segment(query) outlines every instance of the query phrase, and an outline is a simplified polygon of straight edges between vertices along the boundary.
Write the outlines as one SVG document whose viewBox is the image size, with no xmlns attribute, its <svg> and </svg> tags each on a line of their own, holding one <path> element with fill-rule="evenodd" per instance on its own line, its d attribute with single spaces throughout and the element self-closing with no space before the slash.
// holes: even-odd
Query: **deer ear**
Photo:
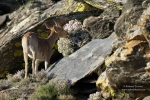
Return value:
<svg viewBox="0 0 150 100">
<path fill-rule="evenodd" d="M 56 29 L 57 31 L 57 27 L 54 25 L 51 29 L 52 31 L 53 29 L 55 33 L 57 33 Z"/>
<path fill-rule="evenodd" d="M 61 27 L 57 22 L 53 20 L 55 24 L 56 27 Z"/>
<path fill-rule="evenodd" d="M 58 24 L 53 20 L 55 24 L 56 27 L 58 27 Z"/>
<path fill-rule="evenodd" d="M 51 28 L 50 27 L 49 28 L 45 22 L 44 24 L 47 29 Z"/>
</svg>

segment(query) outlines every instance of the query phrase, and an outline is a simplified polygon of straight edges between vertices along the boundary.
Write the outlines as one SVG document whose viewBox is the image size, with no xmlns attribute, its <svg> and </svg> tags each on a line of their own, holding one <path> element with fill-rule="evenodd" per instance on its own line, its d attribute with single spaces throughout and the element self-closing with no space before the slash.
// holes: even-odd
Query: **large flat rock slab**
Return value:
<svg viewBox="0 0 150 100">
<path fill-rule="evenodd" d="M 71 84 L 72 85 L 78 81 L 79 80 L 83 78 L 95 70 L 100 66 L 102 65 L 105 59 L 112 51 L 112 47 L 113 43 L 117 40 L 115 34 L 112 34 L 111 36 L 105 39 L 97 39 L 93 40 L 74 53 L 67 57 L 66 57 L 55 63 L 47 69 L 48 75 L 53 76 L 53 79 L 57 78 L 58 79 L 64 79 L 70 82 Z"/>
</svg>

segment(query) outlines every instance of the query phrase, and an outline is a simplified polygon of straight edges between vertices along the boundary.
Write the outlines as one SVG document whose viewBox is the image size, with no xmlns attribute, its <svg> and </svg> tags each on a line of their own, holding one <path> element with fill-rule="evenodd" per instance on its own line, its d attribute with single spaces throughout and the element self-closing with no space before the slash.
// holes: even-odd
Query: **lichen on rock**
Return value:
<svg viewBox="0 0 150 100">
<path fill-rule="evenodd" d="M 123 94 L 123 92 L 127 93 L 130 92 L 130 88 L 133 93 L 138 93 L 141 95 L 146 95 L 146 92 L 149 87 L 148 74 L 147 72 L 146 74 L 146 69 L 145 69 L 148 64 L 149 54 L 148 43 L 145 41 L 135 40 L 131 40 L 133 41 L 128 42 L 124 45 L 117 49 L 109 58 L 105 60 L 105 64 L 107 67 L 105 71 L 100 75 L 97 81 L 97 87 L 102 89 L 103 92 L 107 86 L 108 88 L 109 86 L 113 89 L 112 90 L 120 90 Z M 143 87 L 142 88 L 134 87 L 139 85 Z M 111 93 L 111 90 L 110 90 L 107 91 Z M 133 95 L 136 97 L 137 97 L 137 95 Z M 140 89 L 140 91 L 137 90 Z M 147 62 L 147 65 L 146 64 Z"/>
<path fill-rule="evenodd" d="M 95 8 L 84 2 L 80 0 L 61 0 L 63 1 L 56 3 L 58 4 L 51 5 L 53 6 L 46 10 L 46 13 L 43 13 L 42 16 L 44 18 L 50 17 L 54 15 L 58 15 L 67 14 L 75 12 L 81 12 L 88 11 L 97 10 L 97 8 Z"/>
</svg>

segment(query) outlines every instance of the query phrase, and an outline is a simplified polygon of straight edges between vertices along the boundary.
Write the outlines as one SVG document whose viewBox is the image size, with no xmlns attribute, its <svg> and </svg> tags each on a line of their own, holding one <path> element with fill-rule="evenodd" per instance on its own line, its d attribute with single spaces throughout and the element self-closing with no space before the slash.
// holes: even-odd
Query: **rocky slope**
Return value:
<svg viewBox="0 0 150 100">
<path fill-rule="evenodd" d="M 0 75 L 1 78 L 5 76 L 7 72 L 13 72 L 16 70 L 21 68 L 24 64 L 23 58 L 22 55 L 21 38 L 24 33 L 30 30 L 34 31 L 40 34 L 40 36 L 46 37 L 49 33 L 49 29 L 48 31 L 43 24 L 44 21 L 46 20 L 51 22 L 53 20 L 57 20 L 58 23 L 63 26 L 68 21 L 72 19 L 77 19 L 82 20 L 87 17 L 93 15 L 99 15 L 102 11 L 103 10 L 96 9 L 88 5 L 83 2 L 71 1 L 67 1 L 63 0 L 55 4 L 52 1 L 48 0 L 43 0 L 42 2 L 40 1 L 34 1 L 25 5 L 25 6 L 20 7 L 20 8 L 12 13 L 8 14 L 7 13 L 8 18 L 7 22 L 5 25 L 1 26 L 0 35 L 0 63 L 1 71 L 3 72 L 5 72 Z M 77 8 L 76 9 L 72 9 L 70 8 L 76 7 L 77 5 Z M 55 16 L 57 15 L 57 17 L 49 17 L 51 16 Z M 69 6 L 64 6 L 64 5 L 68 5 Z M 96 13 L 94 12 L 95 10 L 96 12 Z M 60 15 L 62 16 L 58 16 L 58 15 Z"/>
<path fill-rule="evenodd" d="M 0 17 L 1 26 L 0 31 L 0 72 L 3 72 L 0 77 L 4 76 L 9 72 L 14 72 L 23 66 L 22 48 L 20 42 L 23 34 L 28 31 L 35 31 L 40 35 L 46 37 L 49 32 L 43 25 L 44 21 L 49 21 L 49 25 L 53 25 L 52 20 L 56 20 L 60 25 L 69 30 L 73 30 L 77 28 L 78 25 L 73 28 L 69 26 L 72 21 L 72 25 L 77 22 L 71 20 L 77 20 L 80 22 L 79 26 L 81 26 L 77 32 L 70 32 L 71 36 L 67 45 L 66 40 L 58 40 L 58 46 L 60 45 L 65 48 L 62 48 L 55 46 L 55 50 L 57 49 L 66 50 L 70 50 L 75 47 L 74 44 L 85 44 L 84 45 L 78 46 L 79 51 L 73 53 L 76 49 L 72 52 L 73 54 L 60 60 L 53 65 L 47 70 L 48 74 L 51 78 L 61 79 L 65 79 L 69 84 L 70 82 L 72 88 L 76 87 L 81 88 L 82 86 L 91 85 L 91 83 L 96 85 L 97 90 L 87 89 L 85 93 L 84 90 L 79 90 L 81 94 L 87 94 L 90 96 L 86 97 L 90 100 L 100 99 L 101 100 L 136 100 L 134 99 L 146 100 L 149 96 L 150 92 L 149 81 L 149 74 L 150 65 L 149 58 L 150 60 L 149 53 L 150 38 L 149 33 L 149 15 L 150 9 L 149 4 L 149 0 L 105 0 L 62 0 L 55 3 L 52 1 L 43 0 L 41 1 L 36 0 L 26 5 L 21 7 L 17 10 L 12 13 L 5 15 Z M 113 42 L 109 41 L 111 33 L 116 34 L 118 41 Z M 73 35 L 80 32 L 86 33 L 87 37 L 81 37 L 81 35 Z M 98 80 L 96 81 L 89 79 L 93 74 L 97 74 L 93 78 Z M 62 45 L 60 41 L 65 41 Z M 70 63 L 74 63 L 74 65 L 69 65 Z M 90 95 L 90 93 L 94 93 Z"/>
</svg>

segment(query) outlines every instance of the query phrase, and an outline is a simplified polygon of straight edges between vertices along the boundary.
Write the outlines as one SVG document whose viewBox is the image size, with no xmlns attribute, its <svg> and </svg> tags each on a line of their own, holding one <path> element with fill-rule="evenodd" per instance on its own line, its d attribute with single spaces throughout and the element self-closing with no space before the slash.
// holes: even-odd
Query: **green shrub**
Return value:
<svg viewBox="0 0 150 100">
<path fill-rule="evenodd" d="M 51 82 L 45 85 L 42 85 L 37 88 L 34 93 L 30 95 L 29 100 L 75 100 L 74 96 L 72 95 L 71 94 L 70 88 L 69 87 L 65 81 L 63 80 L 58 80 L 57 83 L 55 83 Z"/>
<path fill-rule="evenodd" d="M 39 86 L 34 93 L 30 95 L 29 100 L 50 100 L 57 99 L 57 91 L 55 87 L 55 85 L 46 84 L 46 85 Z"/>
<path fill-rule="evenodd" d="M 29 78 L 24 78 L 26 79 L 22 79 L 19 83 L 19 86 L 23 86 L 21 87 L 29 85 L 31 82 Z"/>
<path fill-rule="evenodd" d="M 49 77 L 43 68 L 42 70 L 37 73 L 36 77 L 36 81 L 39 82 L 39 81 L 43 83 L 46 82 L 48 82 L 49 78 Z"/>
</svg>

